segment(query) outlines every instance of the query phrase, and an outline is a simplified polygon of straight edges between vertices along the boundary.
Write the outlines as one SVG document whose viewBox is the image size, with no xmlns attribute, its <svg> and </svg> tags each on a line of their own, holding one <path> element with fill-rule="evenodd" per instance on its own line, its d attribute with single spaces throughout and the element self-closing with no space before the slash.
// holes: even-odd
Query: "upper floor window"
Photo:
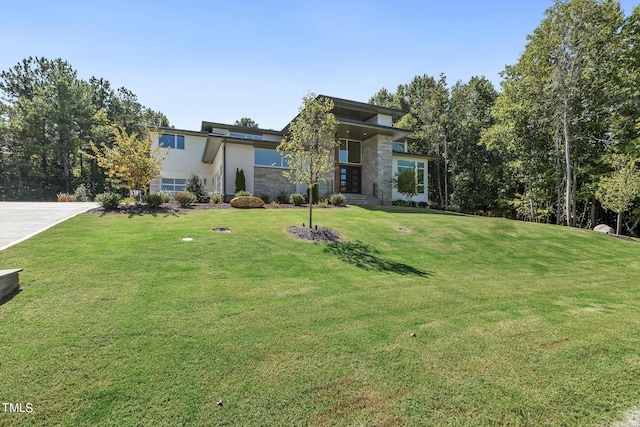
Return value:
<svg viewBox="0 0 640 427">
<path fill-rule="evenodd" d="M 405 153 L 407 152 L 405 143 L 397 142 L 393 142 L 392 145 L 392 150 L 395 152 Z"/>
<path fill-rule="evenodd" d="M 260 135 L 242 133 L 234 132 L 229 132 L 229 136 L 237 138 L 250 139 L 258 140 L 262 140 L 262 136 Z"/>
<path fill-rule="evenodd" d="M 263 149 L 255 148 L 255 166 L 266 166 L 288 168 L 289 166 L 287 161 L 285 157 L 280 154 L 277 150 Z"/>
<path fill-rule="evenodd" d="M 162 134 L 159 139 L 159 146 L 161 147 L 175 149 L 185 149 L 185 137 L 182 135 L 166 134 Z"/>
<path fill-rule="evenodd" d="M 362 163 L 361 156 L 361 141 L 344 139 L 340 139 L 339 163 L 347 163 L 360 164 Z"/>
</svg>

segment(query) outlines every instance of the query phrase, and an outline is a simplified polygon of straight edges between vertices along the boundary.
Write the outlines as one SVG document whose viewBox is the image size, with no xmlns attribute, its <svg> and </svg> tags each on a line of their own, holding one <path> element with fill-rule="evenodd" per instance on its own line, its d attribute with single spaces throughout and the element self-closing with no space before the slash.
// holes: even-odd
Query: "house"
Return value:
<svg viewBox="0 0 640 427">
<path fill-rule="evenodd" d="M 302 184 L 293 184 L 281 174 L 289 165 L 276 149 L 288 129 L 288 125 L 281 131 L 237 126 L 203 121 L 199 131 L 180 130 L 172 128 L 159 128 L 155 142 L 162 147 L 171 147 L 163 163 L 160 177 L 151 183 L 150 192 L 165 192 L 173 194 L 184 191 L 186 180 L 191 173 L 199 174 L 208 190 L 228 200 L 235 194 L 235 182 L 236 170 L 242 170 L 245 176 L 246 190 L 254 195 L 272 200 L 281 194 L 306 193 L 306 186 Z M 419 202 L 428 202 L 428 157 L 409 153 L 407 149 L 407 138 L 410 131 L 393 127 L 392 123 L 406 113 L 400 110 L 332 97 L 334 104 L 333 113 L 340 123 L 338 132 L 339 144 L 335 154 L 335 172 L 326 183 L 319 184 L 319 196 L 324 198 L 333 193 L 343 193 L 350 204 L 390 204 L 393 200 L 405 198 L 392 186 L 391 179 L 401 169 L 412 169 L 416 175 L 417 194 L 412 201 Z"/>
</svg>

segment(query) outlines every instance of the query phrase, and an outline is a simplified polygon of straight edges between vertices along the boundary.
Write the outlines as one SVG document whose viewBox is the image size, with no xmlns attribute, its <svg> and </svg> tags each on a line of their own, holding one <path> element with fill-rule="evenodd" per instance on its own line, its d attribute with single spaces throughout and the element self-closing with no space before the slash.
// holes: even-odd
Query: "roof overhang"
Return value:
<svg viewBox="0 0 640 427">
<path fill-rule="evenodd" d="M 403 129 L 377 125 L 338 117 L 337 118 L 340 123 L 339 128 L 339 137 L 360 140 L 365 140 L 377 135 L 381 135 L 390 136 L 392 140 L 399 140 L 408 136 L 411 132 L 411 131 Z"/>
</svg>

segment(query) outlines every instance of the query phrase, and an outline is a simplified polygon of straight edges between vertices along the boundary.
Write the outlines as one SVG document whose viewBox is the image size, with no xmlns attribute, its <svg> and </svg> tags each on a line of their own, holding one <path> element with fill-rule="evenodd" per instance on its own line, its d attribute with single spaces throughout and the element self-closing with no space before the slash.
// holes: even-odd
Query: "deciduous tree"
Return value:
<svg viewBox="0 0 640 427">
<path fill-rule="evenodd" d="M 613 168 L 613 172 L 601 178 L 596 192 L 596 196 L 604 208 L 612 211 L 617 214 L 617 219 L 616 234 L 621 234 L 622 217 L 623 213 L 629 210 L 633 205 L 634 201 L 640 197 L 640 177 L 636 165 L 636 159 L 624 154 L 611 154 L 606 158 Z"/>
<path fill-rule="evenodd" d="M 288 131 L 277 148 L 280 153 L 287 159 L 290 169 L 282 173 L 294 183 L 303 183 L 307 185 L 309 190 L 309 228 L 313 225 L 312 207 L 313 203 L 313 189 L 320 183 L 328 181 L 332 177 L 328 175 L 335 170 L 334 157 L 337 144 L 337 132 L 339 123 L 333 114 L 334 103 L 330 98 L 318 97 L 313 93 L 309 93 L 303 99 L 303 104 L 299 110 L 299 114 L 289 126 Z"/>
</svg>

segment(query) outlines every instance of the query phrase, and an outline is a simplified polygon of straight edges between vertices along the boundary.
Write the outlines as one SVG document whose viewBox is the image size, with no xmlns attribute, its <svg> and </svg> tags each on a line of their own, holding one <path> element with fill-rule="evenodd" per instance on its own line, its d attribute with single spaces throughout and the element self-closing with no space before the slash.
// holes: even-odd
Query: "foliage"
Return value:
<svg viewBox="0 0 640 427">
<path fill-rule="evenodd" d="M 90 200 L 90 196 L 86 187 L 83 183 L 75 189 L 73 197 L 74 201 L 79 202 L 86 202 Z"/>
<path fill-rule="evenodd" d="M 171 200 L 171 194 L 167 193 L 160 193 L 160 194 L 162 198 L 162 203 L 169 203 Z"/>
<path fill-rule="evenodd" d="M 289 200 L 290 203 L 295 205 L 296 206 L 302 206 L 305 202 L 305 196 L 299 193 L 294 193 L 290 195 Z"/>
<path fill-rule="evenodd" d="M 147 194 L 142 197 L 143 204 L 144 203 L 150 208 L 157 208 L 161 206 L 164 202 L 162 194 Z"/>
<path fill-rule="evenodd" d="M 60 202 L 73 202 L 74 200 L 74 196 L 67 193 L 63 193 L 61 192 L 57 194 L 57 201 Z"/>
<path fill-rule="evenodd" d="M 407 201 L 412 201 L 411 200 L 417 193 L 416 179 L 415 174 L 415 170 L 411 169 L 405 168 L 396 173 L 392 180 L 392 186 L 397 189 L 399 193 L 405 195 Z"/>
<path fill-rule="evenodd" d="M 203 181 L 200 176 L 192 172 L 187 180 L 185 187 L 185 191 L 193 193 L 196 197 L 198 202 L 201 203 L 207 203 L 209 200 L 208 192 L 207 192 Z"/>
<path fill-rule="evenodd" d="M 346 197 L 343 194 L 339 193 L 335 193 L 330 196 L 329 201 L 332 205 L 339 206 L 344 206 L 346 201 Z"/>
<path fill-rule="evenodd" d="M 0 74 L 0 131 L 0 200 L 45 200 L 53 198 L 59 191 L 68 193 L 81 184 L 86 185 L 89 193 L 95 194 L 105 190 L 105 177 L 94 160 L 88 160 L 80 154 L 80 150 L 89 150 L 89 141 L 110 146 L 114 141 L 109 127 L 115 124 L 123 126 L 129 131 L 133 131 L 136 124 L 143 122 L 143 116 L 162 115 L 146 108 L 138 102 L 136 96 L 125 88 L 112 89 L 108 81 L 93 77 L 87 81 L 79 79 L 76 70 L 67 62 L 60 59 L 29 57 Z M 161 124 L 169 125 L 165 117 Z"/>
<path fill-rule="evenodd" d="M 237 126 L 247 127 L 252 128 L 257 128 L 259 127 L 258 123 L 257 123 L 253 120 L 250 118 L 244 117 L 239 120 L 235 121 L 234 125 Z"/>
<path fill-rule="evenodd" d="M 217 194 L 212 194 L 210 200 L 211 203 L 216 204 L 220 204 L 222 201 L 221 195 Z"/>
<path fill-rule="evenodd" d="M 251 195 L 248 191 L 242 190 L 241 191 L 237 191 L 235 194 L 235 197 L 247 196 L 251 196 Z"/>
<path fill-rule="evenodd" d="M 338 122 L 332 112 L 334 106 L 333 101 L 329 98 L 316 97 L 312 92 L 303 97 L 303 104 L 299 110 L 299 114 L 289 126 L 288 131 L 276 149 L 287 159 L 290 169 L 283 171 L 283 175 L 294 183 L 305 183 L 310 190 L 309 211 L 309 227 L 312 228 L 313 224 L 312 210 L 314 191 L 320 183 L 328 181 L 335 167 L 334 162 L 334 155 L 337 144 L 337 138 Z"/>
<path fill-rule="evenodd" d="M 127 188 L 133 194 L 146 194 L 150 183 L 153 179 L 159 176 L 162 162 L 169 149 L 163 155 L 160 149 L 154 142 L 153 134 L 147 127 L 141 135 L 135 132 L 130 134 L 121 126 L 112 127 L 115 140 L 112 148 L 103 143 L 99 149 L 93 142 L 90 143 L 93 154 L 84 153 L 89 157 L 96 159 L 98 165 L 105 170 L 111 182 L 118 188 Z"/>
<path fill-rule="evenodd" d="M 235 177 L 235 192 L 236 194 L 242 191 L 246 191 L 246 182 L 245 175 L 243 169 L 238 169 L 237 167 Z"/>
<path fill-rule="evenodd" d="M 110 192 L 103 192 L 105 193 L 100 193 L 96 195 L 95 200 L 102 208 L 107 209 L 117 209 L 119 205 L 120 201 L 120 195 L 116 193 Z"/>
<path fill-rule="evenodd" d="M 597 198 L 605 209 L 608 209 L 618 214 L 616 234 L 621 234 L 622 220 L 622 213 L 627 211 L 632 207 L 634 202 L 640 197 L 640 174 L 637 169 L 636 164 L 637 160 L 627 155 L 613 153 L 608 156 L 607 160 L 613 168 L 613 172 L 601 178 L 596 193 Z"/>
<path fill-rule="evenodd" d="M 186 192 L 180 192 L 176 193 L 174 197 L 179 206 L 183 208 L 187 208 L 188 207 L 197 201 L 197 198 L 193 193 L 184 191 Z"/>
</svg>

